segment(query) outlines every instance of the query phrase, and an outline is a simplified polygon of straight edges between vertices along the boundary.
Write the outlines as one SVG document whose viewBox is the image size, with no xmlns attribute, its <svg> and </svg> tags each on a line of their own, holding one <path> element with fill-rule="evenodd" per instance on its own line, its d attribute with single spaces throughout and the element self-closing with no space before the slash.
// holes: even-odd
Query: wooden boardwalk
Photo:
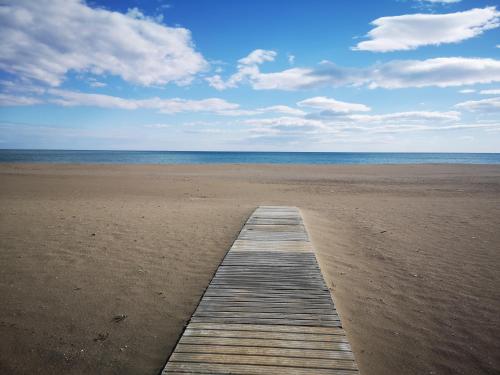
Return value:
<svg viewBox="0 0 500 375">
<path fill-rule="evenodd" d="M 328 289 L 325 284 L 299 210 L 293 207 L 271 206 L 260 206 L 249 218 L 237 239 L 223 260 L 164 369 L 162 374 L 288 374 L 337 374 L 348 375 L 359 374 L 355 361 Z"/>
</svg>

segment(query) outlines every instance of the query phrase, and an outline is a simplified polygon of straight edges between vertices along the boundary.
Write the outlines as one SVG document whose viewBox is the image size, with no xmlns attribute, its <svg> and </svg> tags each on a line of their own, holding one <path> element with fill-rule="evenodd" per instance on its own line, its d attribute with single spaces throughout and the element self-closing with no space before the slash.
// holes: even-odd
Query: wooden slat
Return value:
<svg viewBox="0 0 500 375">
<path fill-rule="evenodd" d="M 344 359 L 353 360 L 354 358 L 351 352 L 347 351 L 320 350 L 308 349 L 297 349 L 277 348 L 261 347 L 239 346 L 211 345 L 178 344 L 175 352 L 188 353 L 206 353 L 229 354 L 236 354 L 257 355 L 270 356 L 293 357 L 321 358 L 328 359 Z"/>
<path fill-rule="evenodd" d="M 359 374 L 356 370 L 314 369 L 306 368 L 299 368 L 279 366 L 270 366 L 227 364 L 219 364 L 199 363 L 193 362 L 189 363 L 185 362 L 168 362 L 165 368 L 163 374 L 170 374 L 173 372 L 204 374 L 236 374 L 259 375 L 345 375 Z"/>
<path fill-rule="evenodd" d="M 332 359 L 322 359 L 302 357 L 290 357 L 249 355 L 204 353 L 184 353 L 174 352 L 169 361 L 176 362 L 191 362 L 239 364 L 277 366 L 316 368 L 324 368 L 322 369 L 336 368 L 344 370 L 353 370 L 357 368 L 352 360 Z"/>
<path fill-rule="evenodd" d="M 300 213 L 295 207 L 265 206 L 258 208 L 248 220 L 212 280 L 162 373 L 165 374 L 197 373 L 202 374 L 325 374 L 349 375 L 358 373 L 352 352 L 330 294 L 322 276 Z"/>
<path fill-rule="evenodd" d="M 275 332 L 307 333 L 322 334 L 344 334 L 344 330 L 337 328 L 311 327 L 301 327 L 279 326 L 275 326 L 271 327 L 266 325 L 253 325 L 231 324 L 227 325 L 213 324 L 207 324 L 191 323 L 188 327 L 195 329 L 220 330 L 228 329 L 233 330 L 240 330 L 244 331 L 248 330 L 252 331 Z"/>
<path fill-rule="evenodd" d="M 266 347 L 275 348 L 315 349 L 320 350 L 350 351 L 350 347 L 348 343 L 340 342 L 322 342 L 298 340 L 284 340 L 262 339 L 238 338 L 208 337 L 200 337 L 182 336 L 179 342 L 183 344 L 223 345 L 238 346 Z"/>
<path fill-rule="evenodd" d="M 330 320 L 321 320 L 321 317 L 317 320 L 295 319 L 282 319 L 260 318 L 232 317 L 217 317 L 193 316 L 190 321 L 197 322 L 203 322 L 220 323 L 227 324 L 231 323 L 248 324 L 267 324 L 272 325 L 276 324 L 281 325 L 293 325 L 314 326 L 337 327 L 341 327 L 340 321 Z"/>
<path fill-rule="evenodd" d="M 340 320 L 337 314 L 333 314 L 297 313 L 284 313 L 262 312 L 248 312 L 222 311 L 224 312 L 216 311 L 203 311 L 197 310 L 192 316 L 201 317 L 207 317 L 250 318 L 278 319 L 305 320 L 317 320 L 338 321 Z"/>
<path fill-rule="evenodd" d="M 308 341 L 333 342 L 347 342 L 345 335 L 328 335 L 322 334 L 300 333 L 276 332 L 250 331 L 228 330 L 204 330 L 188 328 L 184 331 L 184 336 L 218 337 L 235 338 L 274 339 L 285 340 Z"/>
</svg>

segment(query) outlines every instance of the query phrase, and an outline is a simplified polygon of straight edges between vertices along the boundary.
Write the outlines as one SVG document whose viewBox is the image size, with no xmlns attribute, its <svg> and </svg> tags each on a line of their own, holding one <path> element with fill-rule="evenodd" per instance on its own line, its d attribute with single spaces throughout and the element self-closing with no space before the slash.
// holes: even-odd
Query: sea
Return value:
<svg viewBox="0 0 500 375">
<path fill-rule="evenodd" d="M 0 150 L 0 163 L 59 163 L 90 164 L 206 164 L 225 163 L 248 164 L 252 163 L 261 164 L 378 164 L 500 164 L 500 153 L 412 153 L 358 152 L 241 152 L 219 151 L 137 151 L 67 150 Z"/>
</svg>

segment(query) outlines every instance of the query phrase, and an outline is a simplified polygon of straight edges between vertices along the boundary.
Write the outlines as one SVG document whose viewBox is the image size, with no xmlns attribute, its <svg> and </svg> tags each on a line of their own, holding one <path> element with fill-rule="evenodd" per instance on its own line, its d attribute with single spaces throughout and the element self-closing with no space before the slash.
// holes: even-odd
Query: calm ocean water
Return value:
<svg viewBox="0 0 500 375">
<path fill-rule="evenodd" d="M 0 163 L 45 163 L 112 164 L 186 164 L 235 163 L 305 164 L 407 164 L 440 163 L 487 164 L 500 164 L 500 153 L 369 153 L 347 152 L 224 152 L 158 151 L 82 151 L 60 150 L 0 150 Z"/>
</svg>

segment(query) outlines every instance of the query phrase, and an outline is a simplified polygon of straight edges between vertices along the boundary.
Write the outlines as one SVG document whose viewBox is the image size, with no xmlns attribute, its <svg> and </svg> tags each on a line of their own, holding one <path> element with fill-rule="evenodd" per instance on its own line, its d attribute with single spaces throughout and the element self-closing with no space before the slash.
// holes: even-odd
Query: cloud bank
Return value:
<svg viewBox="0 0 500 375">
<path fill-rule="evenodd" d="M 84 93 L 59 89 L 49 89 L 47 93 L 53 97 L 48 98 L 48 102 L 64 106 L 88 106 L 104 108 L 111 108 L 131 110 L 142 109 L 154 109 L 161 113 L 171 114 L 183 112 L 212 112 L 221 113 L 239 108 L 238 104 L 228 102 L 219 98 L 211 98 L 199 100 L 191 100 L 176 98 L 168 99 L 164 99 L 156 97 L 147 99 L 129 99 L 107 95 L 99 94 Z"/>
<path fill-rule="evenodd" d="M 269 73 L 261 72 L 259 66 L 264 60 L 248 65 L 239 63 L 237 72 L 225 80 L 219 75 L 207 78 L 211 86 L 219 90 L 237 87 L 243 83 L 247 83 L 257 90 L 284 90 L 289 91 L 330 86 L 334 87 L 347 86 L 367 86 L 371 88 L 384 88 L 389 89 L 431 87 L 446 87 L 468 85 L 482 83 L 500 82 L 500 60 L 487 58 L 445 57 L 422 60 L 393 60 L 364 68 L 354 68 L 342 67 L 328 61 L 324 61 L 314 68 L 300 67 Z M 277 55 L 273 53 L 272 60 Z"/>
<path fill-rule="evenodd" d="M 351 49 L 361 51 L 384 52 L 416 49 L 421 46 L 460 42 L 477 36 L 486 31 L 500 26 L 500 14 L 494 7 L 472 9 L 467 11 L 444 14 L 413 14 L 378 18 L 371 23 L 376 27 L 366 35 L 370 40 L 362 41 Z"/>
<path fill-rule="evenodd" d="M 493 112 L 500 112 L 500 97 L 491 98 L 479 100 L 475 100 L 459 103 L 455 106 L 456 108 L 474 112 L 480 112 L 484 113 Z"/>
<path fill-rule="evenodd" d="M 41 1 L 17 0 L 4 2 L 0 8 L 0 69 L 23 79 L 40 81 L 53 86 L 58 86 L 63 82 L 69 72 L 86 72 L 98 75 L 107 74 L 119 76 L 126 81 L 141 85 L 162 85 L 172 82 L 183 85 L 191 82 L 195 75 L 207 68 L 208 64 L 200 53 L 195 50 L 189 30 L 179 27 L 168 27 L 136 11 L 126 14 L 90 7 L 81 0 L 63 0 Z"/>
<path fill-rule="evenodd" d="M 297 103 L 298 106 L 305 107 L 309 107 L 323 110 L 327 111 L 331 113 L 340 113 L 363 112 L 370 111 L 371 108 L 363 104 L 345 102 L 336 100 L 332 98 L 322 97 L 315 97 L 303 100 Z"/>
</svg>

